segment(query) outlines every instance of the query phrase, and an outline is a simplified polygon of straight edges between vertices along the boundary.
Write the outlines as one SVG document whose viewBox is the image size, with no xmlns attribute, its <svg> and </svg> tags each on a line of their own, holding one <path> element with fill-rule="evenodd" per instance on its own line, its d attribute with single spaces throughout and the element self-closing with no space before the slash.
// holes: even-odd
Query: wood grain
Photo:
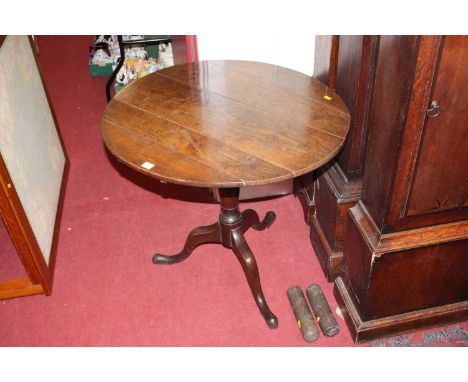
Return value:
<svg viewBox="0 0 468 382">
<path fill-rule="evenodd" d="M 341 310 L 354 342 L 360 343 L 372 340 L 378 338 L 401 334 L 412 331 L 416 328 L 420 329 L 462 321 L 468 315 L 468 302 L 464 301 L 447 305 L 429 308 L 383 318 L 368 320 L 362 317 L 359 311 L 358 306 L 353 295 L 349 293 L 349 287 L 343 278 L 339 277 L 335 280 L 334 295 Z"/>
<path fill-rule="evenodd" d="M 115 97 L 107 106 L 102 121 L 103 138 L 110 151 L 123 162 L 137 170 L 165 181 L 196 186 L 230 187 L 267 184 L 296 177 L 317 168 L 331 159 L 342 148 L 349 126 L 349 115 L 343 102 L 339 96 L 320 82 L 298 72 L 272 65 L 253 62 L 233 61 L 206 61 L 167 68 L 133 83 Z M 155 166 L 149 170 L 141 167 L 142 162 L 152 162 Z M 324 98 L 325 94 L 332 98 L 329 102 Z"/>
<path fill-rule="evenodd" d="M 342 97 L 348 108 L 351 118 L 350 129 L 345 143 L 339 154 L 334 159 L 332 165 L 323 166 L 317 173 L 316 188 L 301 189 L 302 196 L 314 191 L 307 198 L 317 200 L 314 206 L 315 214 L 313 224 L 310 225 L 312 244 L 328 280 L 332 281 L 341 270 L 342 251 L 347 232 L 348 216 L 348 210 L 359 200 L 361 195 L 362 173 L 369 112 L 372 99 L 372 93 L 378 54 L 379 36 L 339 36 L 339 49 L 336 54 L 330 54 L 330 46 L 326 52 L 319 42 L 316 46 L 316 55 L 318 63 L 323 62 L 326 58 L 331 57 L 330 62 L 325 66 L 330 68 L 329 78 L 333 77 L 331 72 L 335 71 L 334 80 L 337 93 Z M 319 74 L 324 71 L 323 65 L 317 69 Z M 327 36 L 331 41 L 333 36 Z"/>
<path fill-rule="evenodd" d="M 314 72 L 313 77 L 319 80 L 323 83 L 328 85 L 330 75 L 330 71 L 332 43 L 332 35 L 316 35 L 315 42 L 314 67 Z"/>
<path fill-rule="evenodd" d="M 343 36 L 342 38 L 338 66 L 337 91 L 344 99 L 350 111 L 351 119 L 351 125 L 347 140 L 342 150 L 336 159 L 347 179 L 362 178 L 362 170 L 368 121 L 378 54 L 377 54 L 380 36 Z"/>
<path fill-rule="evenodd" d="M 365 340 L 431 325 L 466 319 L 468 315 L 468 256 L 468 210 L 465 205 L 467 184 L 466 136 L 466 36 L 380 36 L 376 70 L 365 149 L 361 200 L 349 212 L 347 234 L 343 251 L 342 277 L 335 281 L 337 301 L 348 316 L 346 320 L 355 340 Z M 433 100 L 437 100 L 441 110 L 440 115 L 426 114 Z M 321 197 L 316 195 L 316 210 L 319 217 Z"/>
<path fill-rule="evenodd" d="M 359 84 L 365 83 L 361 73 L 361 69 L 366 66 L 364 61 L 368 58 L 363 52 L 364 46 L 364 37 L 359 35 L 351 35 L 349 36 L 340 36 L 340 46 L 339 53 L 336 58 L 337 73 L 336 76 L 336 90 L 344 100 L 349 110 L 351 118 L 350 129 L 347 141 L 339 155 L 336 158 L 345 174 L 349 177 L 349 173 L 348 169 L 351 165 L 350 160 L 351 154 L 357 147 L 360 148 L 360 143 L 358 138 L 361 127 L 356 122 L 356 118 L 358 103 L 362 104 L 362 100 L 368 95 L 359 88 Z"/>
<path fill-rule="evenodd" d="M 396 172 L 394 189 L 391 198 L 389 215 L 388 220 L 390 226 L 396 226 L 399 220 L 404 214 L 404 209 L 408 195 L 411 182 L 407 180 L 412 178 L 416 164 L 417 154 L 423 132 L 424 121 L 426 116 L 426 105 L 428 104 L 431 86 L 436 66 L 441 37 L 439 36 L 421 36 L 420 41 L 417 62 L 416 62 L 410 100 L 408 107 L 406 126 L 402 138 L 401 150 Z M 427 189 L 427 182 L 423 186 Z"/>
<path fill-rule="evenodd" d="M 427 246 L 439 245 L 445 243 L 462 240 L 468 237 L 468 221 L 466 220 L 448 223 L 435 226 L 423 227 L 414 229 L 381 234 L 365 207 L 361 200 L 354 207 L 349 210 L 350 216 L 356 224 L 367 244 L 372 252 L 374 257 L 378 257 L 383 254 Z"/>
<path fill-rule="evenodd" d="M 5 226 L 29 277 L 33 284 L 39 284 L 42 280 L 47 279 L 47 267 L 36 239 L 23 208 L 21 202 L 2 156 L 0 154 L 0 212 Z"/>
<path fill-rule="evenodd" d="M 392 177 L 396 169 L 402 132 L 405 125 L 406 112 L 411 96 L 410 92 L 419 46 L 419 36 L 381 36 L 380 40 L 373 94 L 371 104 L 365 150 L 364 161 L 362 199 L 368 210 L 379 227 L 384 230 L 390 230 L 386 218 L 386 209 L 389 203 L 392 184 Z"/>
<path fill-rule="evenodd" d="M 466 245 L 468 234 L 468 221 L 463 221 L 390 233 L 381 233 L 361 200 L 356 206 L 350 209 L 350 223 L 348 229 L 348 237 L 344 250 L 344 278 L 358 303 L 362 317 L 367 320 L 408 313 L 412 311 L 466 301 L 468 294 L 467 288 L 468 278 L 468 258 L 466 254 Z"/>
<path fill-rule="evenodd" d="M 406 214 L 415 220 L 422 215 L 460 209 L 464 211 L 464 215 L 456 218 L 468 218 L 468 166 L 466 161 L 468 150 L 468 94 L 466 90 L 468 86 L 468 36 L 446 36 L 443 41 L 443 47 L 431 95 L 421 107 L 425 122 L 421 127 L 423 132 L 417 159 L 413 173 L 414 181 L 406 206 Z M 437 101 L 443 113 L 437 117 L 431 118 L 426 117 L 426 104 L 429 108 L 432 100 Z M 432 216 L 431 223 L 436 224 L 445 221 L 441 216 Z M 425 186 L 429 180 L 433 187 Z"/>
<path fill-rule="evenodd" d="M 1 281 L 0 284 L 0 300 L 21 297 L 39 294 L 45 293 L 45 292 L 41 284 L 34 284 L 28 279 L 13 279 L 15 280 Z"/>
<path fill-rule="evenodd" d="M 338 59 L 340 40 L 340 36 L 336 35 L 335 35 L 333 36 L 332 37 L 332 43 L 330 55 L 329 73 L 328 82 L 328 86 L 332 89 L 336 89 L 337 74 L 338 68 Z"/>
</svg>

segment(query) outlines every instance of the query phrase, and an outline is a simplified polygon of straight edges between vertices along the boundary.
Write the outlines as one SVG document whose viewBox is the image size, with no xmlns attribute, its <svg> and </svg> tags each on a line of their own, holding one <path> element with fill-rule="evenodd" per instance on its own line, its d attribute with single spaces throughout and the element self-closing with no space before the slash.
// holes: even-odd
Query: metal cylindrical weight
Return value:
<svg viewBox="0 0 468 382">
<path fill-rule="evenodd" d="M 335 318 L 332 313 L 331 309 L 320 286 L 315 284 L 311 284 L 306 290 L 307 296 L 309 300 L 310 304 L 318 322 L 321 329 L 325 336 L 332 337 L 339 333 L 340 328 Z"/>
<path fill-rule="evenodd" d="M 295 316 L 299 328 L 303 337 L 306 342 L 314 342 L 319 336 L 319 331 L 315 322 L 315 320 L 310 310 L 304 295 L 300 287 L 298 286 L 294 286 L 289 288 L 287 292 L 288 298 Z"/>
</svg>

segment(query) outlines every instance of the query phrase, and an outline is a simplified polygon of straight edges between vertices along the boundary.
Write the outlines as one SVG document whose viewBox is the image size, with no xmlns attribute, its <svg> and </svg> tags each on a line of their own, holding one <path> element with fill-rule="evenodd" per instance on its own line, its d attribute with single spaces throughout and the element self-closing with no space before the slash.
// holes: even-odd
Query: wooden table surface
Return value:
<svg viewBox="0 0 468 382">
<path fill-rule="evenodd" d="M 148 175 L 173 183 L 209 187 L 234 187 L 267 184 L 296 177 L 319 167 L 331 159 L 342 148 L 350 123 L 350 117 L 344 102 L 335 92 L 317 80 L 298 72 L 281 67 L 262 63 L 245 61 L 204 61 L 167 68 L 149 75 L 131 84 L 113 98 L 108 105 L 102 118 L 102 132 L 106 146 L 120 160 L 129 166 Z"/>
</svg>

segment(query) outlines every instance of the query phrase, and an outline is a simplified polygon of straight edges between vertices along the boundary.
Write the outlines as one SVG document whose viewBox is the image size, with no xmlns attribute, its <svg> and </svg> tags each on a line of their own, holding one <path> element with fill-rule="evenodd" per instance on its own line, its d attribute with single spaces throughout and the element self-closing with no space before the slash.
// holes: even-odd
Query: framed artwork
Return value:
<svg viewBox="0 0 468 382">
<path fill-rule="evenodd" d="M 0 299 L 43 293 L 51 294 L 54 267 L 63 197 L 69 165 L 68 159 L 37 61 L 35 45 L 31 37 L 25 36 L 0 36 L 0 211 L 3 222 L 25 269 L 28 277 L 4 281 L 0 281 Z"/>
</svg>

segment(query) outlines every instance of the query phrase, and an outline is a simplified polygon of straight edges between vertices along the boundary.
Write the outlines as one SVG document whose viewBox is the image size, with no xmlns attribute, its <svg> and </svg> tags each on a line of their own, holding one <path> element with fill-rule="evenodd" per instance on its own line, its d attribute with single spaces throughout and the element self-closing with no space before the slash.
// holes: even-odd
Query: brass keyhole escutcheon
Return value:
<svg viewBox="0 0 468 382">
<path fill-rule="evenodd" d="M 435 101 L 432 101 L 429 109 L 428 109 L 426 113 L 428 117 L 433 118 L 438 116 L 441 114 L 441 110 L 439 105 L 437 101 L 433 100 Z"/>
</svg>

